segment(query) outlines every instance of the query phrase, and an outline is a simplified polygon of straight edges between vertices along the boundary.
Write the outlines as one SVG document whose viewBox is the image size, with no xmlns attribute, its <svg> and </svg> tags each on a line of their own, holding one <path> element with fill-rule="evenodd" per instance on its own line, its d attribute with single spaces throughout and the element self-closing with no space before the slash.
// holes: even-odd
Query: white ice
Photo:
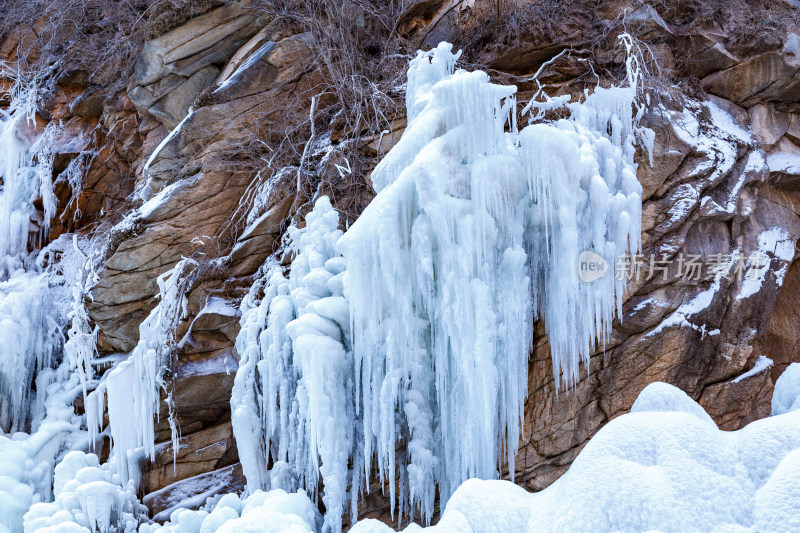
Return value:
<svg viewBox="0 0 800 533">
<path fill-rule="evenodd" d="M 293 491 L 302 486 L 315 498 L 320 479 L 324 487 L 322 498 L 326 508 L 324 531 L 340 531 L 348 490 L 353 480 L 347 463 L 354 449 L 353 369 L 352 356 L 345 343 L 349 324 L 347 305 L 343 297 L 342 274 L 344 262 L 334 248 L 342 233 L 338 228 L 338 216 L 327 197 L 321 197 L 307 216 L 305 228 L 289 227 L 290 249 L 294 255 L 288 276 L 278 264 L 268 263 L 243 305 L 242 328 L 236 342 L 240 359 L 231 400 L 233 428 L 249 492 L 267 488 L 280 488 Z M 276 465 L 268 473 L 266 465 L 270 454 Z"/>
<path fill-rule="evenodd" d="M 172 350 L 175 344 L 174 337 L 178 322 L 186 313 L 185 289 L 187 272 L 197 263 L 190 259 L 182 259 L 171 269 L 158 277 L 159 302 L 140 325 L 138 343 L 127 359 L 117 364 L 106 376 L 105 389 L 107 396 L 109 422 L 113 449 L 123 480 L 135 479 L 138 474 L 140 458 L 146 457 L 152 460 L 155 456 L 154 425 L 159 412 L 160 392 L 167 387 L 162 376 L 171 363 Z M 94 415 L 93 420 L 100 418 Z"/>
<path fill-rule="evenodd" d="M 625 281 L 610 274 L 588 284 L 578 276 L 580 253 L 590 250 L 613 266 L 621 253 L 637 253 L 640 247 L 641 189 L 633 160 L 637 135 L 643 134 L 635 124 L 636 65 L 630 65 L 631 86 L 597 89 L 579 102 L 566 104 L 570 119 L 535 123 L 517 132 L 514 87 L 491 84 L 485 72 L 453 71 L 457 56 L 445 42 L 430 52 L 419 54 L 410 64 L 407 101 L 409 124 L 401 139 L 371 174 L 378 195 L 338 243 L 347 263 L 345 287 L 349 305 L 356 374 L 357 409 L 362 425 L 364 475 L 369 475 L 376 461 L 380 479 L 388 484 L 392 501 L 399 497 L 401 515 L 412 506 L 431 519 L 437 487 L 443 502 L 467 477 L 493 478 L 498 476 L 498 457 L 504 456 L 512 473 L 519 437 L 534 316 L 544 318 L 557 382 L 568 387 L 578 381 L 579 367 L 609 335 L 613 317 L 620 312 Z M 407 453 L 396 455 L 397 443 L 407 442 Z"/>
</svg>

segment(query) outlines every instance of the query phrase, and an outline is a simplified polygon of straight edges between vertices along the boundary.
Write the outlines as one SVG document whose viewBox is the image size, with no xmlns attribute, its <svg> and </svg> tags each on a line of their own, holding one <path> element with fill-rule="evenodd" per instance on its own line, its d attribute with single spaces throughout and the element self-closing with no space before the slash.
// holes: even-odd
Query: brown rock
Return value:
<svg viewBox="0 0 800 533">
<path fill-rule="evenodd" d="M 214 426 L 189 434 L 184 434 L 180 437 L 178 452 L 174 455 L 171 441 L 156 445 L 156 459 L 146 466 L 143 473 L 143 489 L 145 493 L 150 493 L 161 489 L 173 483 L 227 466 L 236 460 L 237 455 L 230 420 L 222 424 Z M 229 464 L 223 464 L 227 458 Z"/>
<path fill-rule="evenodd" d="M 740 59 L 726 49 L 723 43 L 715 41 L 713 38 L 703 34 L 692 36 L 691 45 L 695 47 L 696 51 L 692 56 L 692 62 L 691 66 L 694 74 L 697 78 L 702 78 L 714 72 L 725 70 L 734 66 L 740 62 Z"/>
<path fill-rule="evenodd" d="M 800 294 L 800 264 L 796 262 L 789 268 L 783 285 L 763 333 L 757 341 L 756 348 L 759 353 L 771 358 L 774 362 L 771 373 L 773 383 L 791 362 L 800 362 L 800 330 L 797 326 L 800 322 L 800 308 L 797 304 Z"/>
<path fill-rule="evenodd" d="M 215 495 L 231 492 L 241 492 L 246 484 L 240 464 L 235 464 L 176 482 L 158 491 L 147 494 L 142 501 L 149 509 L 154 520 L 159 521 L 166 521 L 173 510 L 180 508 L 196 508 L 204 504 L 206 499 Z"/>
<path fill-rule="evenodd" d="M 761 372 L 747 377 L 742 377 L 710 385 L 704 389 L 698 402 L 712 417 L 722 430 L 735 430 L 755 420 L 769 416 L 771 409 L 771 399 L 774 386 L 768 368 Z M 733 412 L 727 407 L 733 404 L 739 405 L 737 411 Z"/>
<path fill-rule="evenodd" d="M 786 138 L 796 145 L 800 146 L 800 114 L 794 113 L 790 115 L 790 122 L 786 132 Z"/>
<path fill-rule="evenodd" d="M 750 58 L 731 68 L 710 75 L 702 80 L 702 85 L 710 93 L 728 99 L 746 106 L 769 100 L 796 102 L 800 101 L 800 79 L 796 75 L 800 69 L 800 37 L 791 32 L 787 37 L 782 50 L 772 51 Z"/>
<path fill-rule="evenodd" d="M 161 36 L 146 43 L 137 61 L 134 73 L 136 86 L 130 93 L 131 100 L 141 112 L 150 112 L 170 128 L 176 127 L 198 95 L 215 81 L 220 71 L 218 66 L 227 63 L 237 50 L 264 26 L 265 22 L 255 10 L 248 10 L 246 5 L 230 4 L 194 18 Z"/>
<path fill-rule="evenodd" d="M 752 107 L 748 110 L 750 118 L 750 126 L 761 144 L 762 147 L 766 152 L 773 148 L 789 128 L 791 115 L 776 111 L 774 105 L 768 103 L 766 104 L 758 104 Z"/>
<path fill-rule="evenodd" d="M 172 396 L 175 407 L 180 428 L 199 428 L 217 424 L 227 419 L 230 413 L 230 396 L 238 364 L 231 347 L 193 358 L 179 361 L 173 376 Z M 156 440 L 161 441 L 169 439 L 168 413 L 166 403 L 162 401 L 160 419 L 156 427 L 157 435 Z M 195 429 L 184 429 L 187 433 Z"/>
</svg>

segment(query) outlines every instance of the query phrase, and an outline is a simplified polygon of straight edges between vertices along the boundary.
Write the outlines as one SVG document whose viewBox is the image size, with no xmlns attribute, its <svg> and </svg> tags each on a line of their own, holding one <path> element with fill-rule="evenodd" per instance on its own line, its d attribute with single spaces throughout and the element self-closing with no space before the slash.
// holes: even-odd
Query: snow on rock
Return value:
<svg viewBox="0 0 800 533">
<path fill-rule="evenodd" d="M 227 488 L 236 485 L 237 473 L 237 465 L 231 465 L 227 467 L 207 472 L 188 478 L 180 480 L 163 488 L 147 494 L 142 501 L 152 509 L 156 506 L 164 509 L 153 516 L 154 520 L 160 521 L 168 519 L 176 510 L 203 506 L 211 499 L 220 494 Z"/>
<path fill-rule="evenodd" d="M 738 383 L 745 379 L 759 374 L 772 367 L 774 362 L 769 358 L 763 355 L 760 355 L 754 364 L 753 368 L 731 380 L 732 383 Z"/>
<path fill-rule="evenodd" d="M 776 382 L 772 400 L 772 416 L 779 415 L 800 409 L 800 363 L 791 363 Z"/>
<path fill-rule="evenodd" d="M 210 502 L 199 510 L 176 509 L 164 524 L 142 524 L 139 528 L 139 533 L 310 533 L 318 531 L 321 522 L 318 511 L 304 492 L 288 493 L 280 488 L 266 492 L 258 490 L 247 497 L 241 498 L 234 494 L 227 494 Z"/>
<path fill-rule="evenodd" d="M 758 249 L 749 257 L 746 265 L 747 271 L 743 277 L 742 287 L 736 297 L 737 300 L 747 298 L 759 292 L 768 272 L 772 271 L 775 276 L 775 282 L 778 287 L 782 286 L 790 264 L 794 256 L 795 250 L 794 241 L 786 229 L 777 226 L 767 229 L 758 235 Z"/>
<path fill-rule="evenodd" d="M 659 334 L 665 329 L 676 326 L 692 328 L 704 334 L 715 334 L 706 330 L 706 324 L 698 325 L 689 320 L 706 310 L 712 303 L 719 291 L 723 280 L 729 275 L 736 265 L 735 259 L 739 253 L 738 249 L 732 252 L 730 256 L 716 266 L 713 280 L 708 288 L 692 296 L 690 300 L 681 304 L 674 312 L 669 315 L 645 336 L 652 337 Z M 718 334 L 720 330 L 713 330 Z"/>
<path fill-rule="evenodd" d="M 451 497 L 439 523 L 428 530 L 445 533 L 504 531 L 549 532 L 571 531 L 592 532 L 741 532 L 795 532 L 800 526 L 800 409 L 756 421 L 735 432 L 720 431 L 698 405 L 681 391 L 665 383 L 653 383 L 643 391 L 630 413 L 612 420 L 590 440 L 564 476 L 539 493 L 528 494 L 508 481 L 466 481 Z M 798 391 L 800 364 L 795 363 L 776 384 L 776 390 L 795 400 L 788 390 Z M 392 529 L 375 521 L 366 520 L 354 525 L 352 533 L 389 533 Z M 415 525 L 405 531 L 420 531 Z"/>
<path fill-rule="evenodd" d="M 771 172 L 779 172 L 791 174 L 800 174 L 800 154 L 796 153 L 776 152 L 767 156 L 767 163 Z"/>
</svg>

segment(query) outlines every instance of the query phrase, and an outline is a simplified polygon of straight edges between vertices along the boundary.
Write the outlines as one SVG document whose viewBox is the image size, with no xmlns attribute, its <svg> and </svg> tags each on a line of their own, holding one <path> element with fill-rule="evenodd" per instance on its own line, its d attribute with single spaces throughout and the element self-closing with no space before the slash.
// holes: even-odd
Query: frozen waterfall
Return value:
<svg viewBox="0 0 800 533">
<path fill-rule="evenodd" d="M 342 233 L 338 228 L 338 215 L 326 197 L 321 197 L 307 218 L 305 228 L 289 227 L 289 248 L 295 255 L 288 275 L 277 263 L 266 263 L 260 283 L 254 286 L 243 307 L 242 329 L 236 341 L 240 362 L 231 399 L 233 427 L 249 492 L 266 488 L 278 488 L 293 491 L 303 487 L 314 497 L 317 493 L 320 477 L 324 486 L 323 501 L 327 510 L 324 525 L 326 531 L 340 531 L 348 486 L 358 486 L 357 472 L 349 472 L 348 459 L 355 453 L 354 439 L 356 430 L 353 396 L 353 357 L 347 345 L 349 321 L 346 301 L 343 296 L 344 261 L 334 248 Z M 270 455 L 275 463 L 270 472 L 265 469 Z"/>
<path fill-rule="evenodd" d="M 250 491 L 271 487 L 293 490 L 303 486 L 315 495 L 321 478 L 326 530 L 338 532 L 347 490 L 354 505 L 375 470 L 403 517 L 417 510 L 427 522 L 432 518 L 437 489 L 443 504 L 468 477 L 498 478 L 502 453 L 512 474 L 521 429 L 534 318 L 544 319 L 557 383 L 569 386 L 577 382 L 580 366 L 609 335 L 614 315 L 619 314 L 626 280 L 610 272 L 591 282 L 580 281 L 578 256 L 587 251 L 613 266 L 621 255 L 640 251 L 641 191 L 633 158 L 637 139 L 653 140 L 635 125 L 641 113 L 635 102 L 638 69 L 630 55 L 627 87 L 598 88 L 574 104 L 568 98 L 548 99 L 543 106 L 563 106 L 570 118 L 517 127 L 515 87 L 492 84 L 485 73 L 456 70 L 451 44 L 442 43 L 433 51 L 418 54 L 409 64 L 407 101 L 408 125 L 400 141 L 371 174 L 378 195 L 338 242 L 337 218 L 327 198 L 320 199 L 302 229 L 290 229 L 292 262 L 288 275 L 277 263 L 266 264 L 243 309 L 242 330 L 236 342 L 241 359 L 232 401 L 234 428 Z"/>
</svg>

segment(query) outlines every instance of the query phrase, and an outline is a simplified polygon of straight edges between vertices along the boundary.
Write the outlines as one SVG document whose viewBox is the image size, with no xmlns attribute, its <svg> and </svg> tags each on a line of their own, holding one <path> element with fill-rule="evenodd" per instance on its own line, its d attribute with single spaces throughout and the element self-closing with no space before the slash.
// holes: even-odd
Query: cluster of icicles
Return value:
<svg viewBox="0 0 800 533">
<path fill-rule="evenodd" d="M 627 86 L 597 89 L 575 104 L 562 97 L 531 104 L 540 109 L 559 108 L 570 117 L 517 128 L 515 87 L 491 84 L 486 73 L 454 70 L 458 56 L 446 42 L 412 60 L 408 71 L 406 132 L 371 175 L 377 196 L 346 234 L 328 198 L 321 197 L 300 228 L 289 228 L 286 251 L 293 258 L 288 270 L 272 259 L 263 266 L 242 308 L 242 328 L 235 344 L 241 359 L 231 400 L 233 427 L 249 493 L 264 498 L 262 490 L 304 491 L 325 503 L 322 531 L 340 532 L 347 505 L 355 521 L 357 503 L 376 473 L 401 518 L 418 512 L 427 523 L 433 516 L 437 491 L 442 505 L 466 478 L 498 478 L 502 454 L 512 475 L 521 429 L 534 318 L 543 318 L 550 341 L 554 375 L 559 386 L 573 384 L 598 343 L 608 338 L 614 313 L 619 313 L 626 282 L 611 275 L 583 284 L 578 275 L 578 256 L 590 250 L 613 265 L 620 254 L 640 251 L 641 195 L 634 160 L 635 142 L 653 138 L 635 126 L 642 111 L 635 103 L 638 69 L 626 37 L 629 55 Z M 29 221 L 38 217 L 32 199 L 44 198 L 43 229 L 56 210 L 45 135 L 22 136 L 33 116 L 35 93 L 17 98 L 1 128 L 3 185 L 0 215 L 11 222 L 0 232 L 0 309 L 7 309 L 0 324 L 0 422 L 5 432 L 30 428 L 32 435 L 0 436 L 8 455 L 27 457 L 30 472 L 17 471 L 14 483 L 0 482 L 0 504 L 14 511 L 2 523 L 13 531 L 75 523 L 91 531 L 131 531 L 143 514 L 135 495 L 140 460 L 154 455 L 153 428 L 177 324 L 184 307 L 185 275 L 192 262 L 185 259 L 159 279 L 160 302 L 141 325 L 138 346 L 99 381 L 94 374 L 95 334 L 83 303 L 94 281 L 94 257 L 86 257 L 77 240 L 60 239 L 39 254 L 28 254 Z M 53 468 L 63 450 L 86 449 L 98 439 L 106 397 L 113 449 L 110 461 L 101 466 L 94 455 L 72 451 L 52 492 Z M 77 417 L 68 404 L 83 390 L 87 417 Z M 31 409 L 32 376 L 37 376 L 37 409 Z M 69 174 L 69 185 L 80 188 L 80 180 Z M 0 475 L 13 468 L 0 460 Z M 247 505 L 231 502 L 239 514 Z"/>
<path fill-rule="evenodd" d="M 527 387 L 527 369 L 534 317 L 543 318 L 551 346 L 554 376 L 559 385 L 573 385 L 597 344 L 608 337 L 614 315 L 619 312 L 626 281 L 611 274 L 586 284 L 578 276 L 579 254 L 591 250 L 613 266 L 620 255 L 640 251 L 641 193 L 634 161 L 634 142 L 652 140 L 651 134 L 635 127 L 641 110 L 635 105 L 637 66 L 631 57 L 627 87 L 597 88 L 580 103 L 556 102 L 569 112 L 569 118 L 516 128 L 514 87 L 491 84 L 484 72 L 453 71 L 457 56 L 445 42 L 411 61 L 407 88 L 408 128 L 371 175 L 377 196 L 346 234 L 338 229 L 338 217 L 326 197 L 318 200 L 303 229 L 291 228 L 288 250 L 295 257 L 288 272 L 276 263 L 267 263 L 243 308 L 242 329 L 236 343 L 241 359 L 232 398 L 233 425 L 249 490 L 305 488 L 313 497 L 321 488 L 326 511 L 323 530 L 339 532 L 348 494 L 354 520 L 359 493 L 369 490 L 369 481 L 375 470 L 402 517 L 418 511 L 426 522 L 432 519 L 437 489 L 442 503 L 468 478 L 496 479 L 503 452 L 512 477 Z M 557 105 L 546 97 L 542 107 Z"/>
<path fill-rule="evenodd" d="M 54 147 L 64 133 L 60 122 L 36 123 L 36 100 L 40 88 L 35 78 L 25 79 L 20 75 L 10 89 L 11 101 L 0 122 L 0 302 L 0 531 L 103 531 L 134 529 L 146 511 L 137 500 L 135 484 L 122 481 L 112 461 L 101 466 L 96 455 L 84 453 L 92 444 L 89 433 L 81 429 L 86 420 L 73 409 L 73 401 L 94 386 L 95 330 L 91 327 L 83 300 L 94 281 L 93 261 L 87 256 L 88 242 L 66 234 L 41 249 L 41 243 L 47 241 L 50 223 L 55 215 L 58 201 L 54 192 L 55 183 L 64 182 L 73 190 L 73 198 L 80 193 L 82 168 L 95 154 L 83 151 L 53 180 Z"/>
</svg>

